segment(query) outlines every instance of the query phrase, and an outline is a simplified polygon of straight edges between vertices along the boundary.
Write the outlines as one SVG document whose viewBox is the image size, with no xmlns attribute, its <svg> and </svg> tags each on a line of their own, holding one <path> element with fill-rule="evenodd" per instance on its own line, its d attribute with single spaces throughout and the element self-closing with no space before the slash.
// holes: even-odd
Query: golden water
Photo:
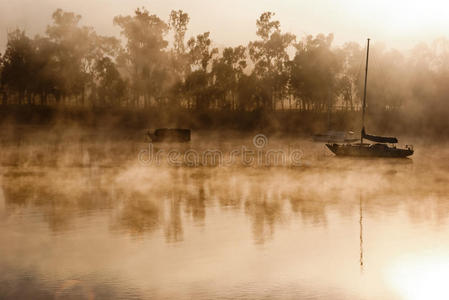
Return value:
<svg viewBox="0 0 449 300">
<path fill-rule="evenodd" d="M 295 138 L 270 137 L 270 145 L 282 148 L 300 147 L 304 154 L 300 166 L 209 166 L 203 167 L 142 165 L 137 160 L 138 150 L 147 146 L 136 139 L 69 136 L 47 137 L 40 138 L 4 139 L 2 145 L 0 188 L 0 299 L 111 299 L 115 298 L 158 299 L 310 299 L 447 299 L 449 295 L 446 282 L 449 275 L 449 165 L 444 145 L 421 145 L 411 160 L 366 160 L 340 159 L 333 156 L 322 145 Z M 250 137 L 210 137 L 196 136 L 188 148 L 221 148 L 227 150 L 252 141 Z"/>
</svg>

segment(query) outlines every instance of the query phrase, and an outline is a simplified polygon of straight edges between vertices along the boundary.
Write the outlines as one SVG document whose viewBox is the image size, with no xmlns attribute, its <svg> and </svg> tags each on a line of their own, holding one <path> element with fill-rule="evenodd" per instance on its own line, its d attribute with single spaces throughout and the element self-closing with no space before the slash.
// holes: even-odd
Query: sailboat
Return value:
<svg viewBox="0 0 449 300">
<path fill-rule="evenodd" d="M 370 39 L 367 39 L 367 46 L 366 65 L 365 72 L 364 91 L 362 113 L 362 128 L 361 132 L 360 143 L 347 143 L 343 144 L 335 143 L 327 143 L 326 145 L 329 149 L 331 151 L 338 156 L 365 157 L 387 157 L 404 158 L 413 155 L 414 151 L 413 146 L 407 145 L 403 148 L 397 148 L 398 139 L 395 137 L 386 137 L 370 135 L 366 133 L 365 128 L 366 95 L 367 85 L 368 71 L 369 53 Z M 364 139 L 368 140 L 375 143 L 364 143 Z"/>
</svg>

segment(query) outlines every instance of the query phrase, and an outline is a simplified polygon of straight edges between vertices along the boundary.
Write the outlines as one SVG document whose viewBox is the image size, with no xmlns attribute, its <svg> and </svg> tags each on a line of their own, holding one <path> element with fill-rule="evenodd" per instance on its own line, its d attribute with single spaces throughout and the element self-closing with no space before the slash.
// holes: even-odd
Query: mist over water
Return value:
<svg viewBox="0 0 449 300">
<path fill-rule="evenodd" d="M 0 299 L 433 299 L 449 299 L 446 280 L 449 276 L 448 203 L 449 148 L 447 140 L 449 40 L 434 30 L 420 43 L 402 35 L 399 52 L 366 31 L 367 45 L 358 38 L 340 42 L 346 28 L 335 25 L 340 10 L 352 15 L 368 10 L 378 30 L 398 35 L 398 25 L 425 33 L 416 16 L 444 27 L 438 10 L 446 4 L 394 5 L 386 1 L 380 5 L 389 6 L 387 16 L 367 4 L 339 3 L 338 11 L 313 2 L 304 6 L 322 13 L 332 11 L 332 17 L 322 23 L 315 13 L 308 17 L 331 28 L 311 34 L 290 26 L 288 18 L 272 9 L 234 11 L 230 20 L 221 9 L 219 15 L 244 30 L 240 21 L 252 19 L 252 34 L 240 43 L 237 36 L 222 46 L 215 26 L 208 27 L 208 6 L 187 4 L 166 13 L 156 9 L 177 3 L 155 4 L 130 11 L 129 2 L 102 14 L 116 30 L 108 37 L 102 29 L 81 16 L 96 11 L 94 2 L 79 11 L 73 7 L 54 8 L 51 17 L 41 14 L 54 4 L 49 2 L 34 16 L 47 25 L 45 29 L 12 28 L 5 31 L 6 47 L 0 54 Z M 331 145 L 332 152 L 339 154 L 410 155 L 412 159 L 361 159 L 336 157 L 321 143 L 313 143 L 311 138 L 355 140 L 351 145 Z M 359 133 L 369 141 L 401 142 L 395 145 L 358 143 Z M 301 10 L 294 21 L 304 22 L 308 10 Z M 215 25 L 235 33 L 217 19 L 213 18 Z M 165 143 L 165 139 L 180 139 L 186 143 Z M 21 4 L 5 5 L 8 10 Z"/>
<path fill-rule="evenodd" d="M 82 299 L 138 298 L 165 299 L 252 298 L 413 299 L 409 287 L 413 286 L 416 295 L 444 296 L 444 279 L 446 274 L 448 221 L 447 180 L 449 165 L 444 159 L 449 154 L 445 143 L 426 144 L 426 152 L 418 150 L 410 160 L 381 160 L 341 159 L 333 156 L 323 145 L 292 136 L 268 135 L 269 143 L 281 149 L 300 148 L 304 154 L 299 165 L 291 166 L 197 166 L 144 165 L 138 159 L 139 151 L 148 147 L 142 136 L 74 129 L 59 132 L 36 130 L 1 134 L 0 219 L 0 298 L 45 299 L 49 298 Z M 190 145 L 158 144 L 158 149 L 221 149 L 225 152 L 243 145 L 251 147 L 253 135 L 230 133 L 220 136 L 207 132 L 194 133 Z M 421 141 L 413 141 L 416 149 L 425 149 Z"/>
</svg>

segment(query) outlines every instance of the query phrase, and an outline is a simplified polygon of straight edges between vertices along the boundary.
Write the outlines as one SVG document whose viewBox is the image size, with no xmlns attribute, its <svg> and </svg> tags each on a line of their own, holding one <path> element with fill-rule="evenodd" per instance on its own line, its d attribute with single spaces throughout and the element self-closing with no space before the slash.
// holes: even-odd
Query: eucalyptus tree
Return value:
<svg viewBox="0 0 449 300">
<path fill-rule="evenodd" d="M 409 78 L 409 90 L 411 94 L 409 106 L 413 108 L 414 111 L 423 111 L 428 109 L 428 104 L 434 102 L 436 98 L 436 92 L 437 86 L 436 84 L 438 65 L 433 47 L 425 43 L 420 43 L 411 50 L 411 55 L 409 56 L 407 64 L 409 68 L 410 77 Z M 434 105 L 430 105 L 432 110 Z"/>
<path fill-rule="evenodd" d="M 49 39 L 57 45 L 58 49 L 57 56 L 58 64 L 56 72 L 61 76 L 61 85 L 56 94 L 56 98 L 58 102 L 62 99 L 64 101 L 69 101 L 74 96 L 77 100 L 79 96 L 82 104 L 84 103 L 86 91 L 86 86 L 90 80 L 89 76 L 93 66 L 92 52 L 95 46 L 92 42 L 92 38 L 95 34 L 92 28 L 88 27 L 80 27 L 79 23 L 82 17 L 72 12 L 66 12 L 61 9 L 57 9 L 52 15 L 52 23 L 47 28 L 46 32 Z"/>
<path fill-rule="evenodd" d="M 41 105 L 48 105 L 48 96 L 51 95 L 55 97 L 59 95 L 64 86 L 64 73 L 60 73 L 59 58 L 60 51 L 58 45 L 50 40 L 48 37 L 44 37 L 36 36 L 33 41 L 35 46 L 35 53 L 33 62 L 34 86 L 33 92 L 39 96 Z"/>
<path fill-rule="evenodd" d="M 219 94 L 215 86 L 213 86 L 213 77 L 210 68 L 212 60 L 218 53 L 218 49 L 212 47 L 212 43 L 209 32 L 205 32 L 189 39 L 187 43 L 187 55 L 189 63 L 188 73 L 187 74 L 184 85 L 184 91 L 189 99 L 188 107 L 200 110 L 208 109 L 213 101 Z"/>
<path fill-rule="evenodd" d="M 361 97 L 363 90 L 363 75 L 362 68 L 364 60 L 365 51 L 361 48 L 359 44 L 354 42 L 350 42 L 344 44 L 339 50 L 339 54 L 341 55 L 342 65 L 341 75 L 337 80 L 337 86 L 339 95 L 345 105 L 346 109 L 354 110 L 356 103 L 360 104 Z"/>
<path fill-rule="evenodd" d="M 340 57 L 332 50 L 333 34 L 326 35 L 320 34 L 315 37 L 310 35 L 295 45 L 296 49 L 296 53 L 290 65 L 290 78 L 291 88 L 296 98 L 301 102 L 304 109 L 324 110 L 330 104 L 334 102 L 338 93 L 338 78 L 342 65 Z"/>
<path fill-rule="evenodd" d="M 254 64 L 254 74 L 260 81 L 263 92 L 259 96 L 263 98 L 264 108 L 275 109 L 278 100 L 282 101 L 287 91 L 288 77 L 288 64 L 289 60 L 288 49 L 296 39 L 295 35 L 288 33 L 282 33 L 280 27 L 280 22 L 276 20 L 272 20 L 274 13 L 270 12 L 265 12 L 259 18 L 256 23 L 257 27 L 257 34 L 259 40 L 249 43 L 249 55 Z"/>
<path fill-rule="evenodd" d="M 3 99 L 6 104 L 6 89 L 17 94 L 18 103 L 23 104 L 26 96 L 28 104 L 35 103 L 35 96 L 39 95 L 41 104 L 46 104 L 46 99 L 48 94 L 54 94 L 55 90 L 58 86 L 59 75 L 55 67 L 56 63 L 55 56 L 57 52 L 56 45 L 48 40 L 48 38 L 44 38 L 37 36 L 33 39 L 29 38 L 24 31 L 18 30 L 8 33 L 8 40 L 6 52 L 2 59 L 3 61 L 2 76 Z"/>
<path fill-rule="evenodd" d="M 34 81 L 32 69 L 34 57 L 34 48 L 33 41 L 21 30 L 17 29 L 8 33 L 8 40 L 5 52 L 2 59 L 2 70 L 1 79 L 3 88 L 8 88 L 11 92 L 15 92 L 17 94 L 18 104 L 23 104 L 24 102 L 25 95 L 31 93 L 31 83 Z"/>
<path fill-rule="evenodd" d="M 437 39 L 430 44 L 430 58 L 427 59 L 429 67 L 434 75 L 429 77 L 434 80 L 433 87 L 435 96 L 433 101 L 421 104 L 430 107 L 438 108 L 442 112 L 447 113 L 449 110 L 449 88 L 447 83 L 449 82 L 449 39 L 443 37 Z M 424 81 L 416 85 L 420 86 L 423 89 L 432 89 L 432 84 Z"/>
<path fill-rule="evenodd" d="M 171 51 L 170 62 L 170 68 L 174 71 L 175 81 L 169 90 L 169 94 L 170 106 L 175 107 L 181 106 L 186 100 L 186 98 L 183 92 L 183 85 L 186 77 L 190 71 L 190 67 L 188 55 L 186 49 L 185 37 L 190 19 L 189 15 L 181 10 L 172 10 L 169 16 L 169 27 L 173 34 L 173 47 Z"/>
<path fill-rule="evenodd" d="M 7 103 L 7 94 L 5 85 L 3 84 L 2 75 L 4 65 L 3 62 L 3 57 L 1 53 L 0 54 L 0 92 L 2 99 L 2 105 L 6 105 Z"/>
<path fill-rule="evenodd" d="M 221 57 L 214 60 L 212 67 L 212 73 L 214 77 L 214 84 L 216 87 L 217 93 L 219 96 L 216 100 L 221 100 L 221 102 L 216 104 L 217 107 L 226 108 L 233 110 L 239 108 L 237 92 L 239 82 L 244 74 L 244 71 L 247 66 L 246 55 L 246 48 L 243 46 L 239 46 L 234 48 L 230 47 L 224 49 Z"/>
<path fill-rule="evenodd" d="M 149 106 L 152 100 L 158 102 L 164 97 L 164 93 L 168 89 L 170 76 L 170 71 L 168 67 L 168 54 L 165 50 L 169 44 L 166 38 L 169 27 L 166 23 L 157 16 L 148 12 L 145 8 L 136 10 L 134 16 L 118 16 L 114 18 L 114 24 L 121 28 L 121 33 L 126 39 L 126 46 L 119 60 L 121 63 L 121 67 L 127 70 L 127 74 L 131 84 L 134 105 L 138 105 L 141 97 L 143 97 L 145 106 Z"/>
<path fill-rule="evenodd" d="M 188 26 L 190 19 L 189 15 L 181 10 L 172 10 L 169 17 L 169 29 L 173 31 L 174 38 L 173 45 L 173 49 L 177 57 L 180 58 L 184 56 L 186 52 L 185 37 Z"/>
<path fill-rule="evenodd" d="M 206 32 L 195 37 L 190 38 L 187 43 L 188 50 L 188 54 L 190 66 L 190 71 L 203 70 L 201 71 L 207 72 L 210 65 L 211 60 L 218 54 L 218 48 L 212 48 L 212 41 L 210 38 L 210 32 Z"/>
<path fill-rule="evenodd" d="M 111 58 L 107 57 L 103 57 L 102 59 L 97 60 L 95 66 L 94 71 L 96 83 L 95 90 L 97 94 L 95 98 L 99 100 L 98 104 L 102 105 L 111 106 L 118 106 L 122 105 L 122 100 L 125 98 L 127 89 L 126 83 L 121 76 L 118 70 L 116 65 Z"/>
</svg>

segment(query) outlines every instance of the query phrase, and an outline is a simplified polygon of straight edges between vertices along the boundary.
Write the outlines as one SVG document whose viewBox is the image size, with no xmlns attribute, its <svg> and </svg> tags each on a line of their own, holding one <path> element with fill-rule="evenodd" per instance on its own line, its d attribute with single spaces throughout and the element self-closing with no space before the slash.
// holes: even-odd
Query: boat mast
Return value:
<svg viewBox="0 0 449 300">
<path fill-rule="evenodd" d="M 363 102 L 362 113 L 362 126 L 361 141 L 361 145 L 363 142 L 363 137 L 365 121 L 366 100 L 367 88 L 368 67 L 369 57 L 369 50 L 370 40 L 368 37 L 367 42 L 367 46 L 366 65 L 365 71 L 364 90 Z"/>
</svg>

